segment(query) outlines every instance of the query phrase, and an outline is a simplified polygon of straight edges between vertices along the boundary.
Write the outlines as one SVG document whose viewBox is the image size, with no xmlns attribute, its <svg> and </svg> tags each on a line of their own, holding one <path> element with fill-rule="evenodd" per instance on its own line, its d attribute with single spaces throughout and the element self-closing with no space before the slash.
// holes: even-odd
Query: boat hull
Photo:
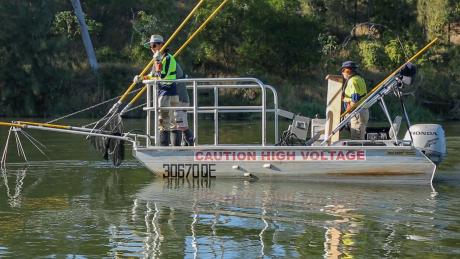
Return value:
<svg viewBox="0 0 460 259">
<path fill-rule="evenodd" d="M 277 147 L 240 147 L 218 148 L 214 147 L 180 148 L 167 147 L 159 148 L 133 148 L 134 156 L 150 170 L 161 177 L 170 178 L 221 178 L 226 177 L 277 178 L 302 179 L 313 181 L 376 182 L 381 183 L 430 184 L 434 175 L 436 167 L 424 154 L 411 147 Z"/>
</svg>

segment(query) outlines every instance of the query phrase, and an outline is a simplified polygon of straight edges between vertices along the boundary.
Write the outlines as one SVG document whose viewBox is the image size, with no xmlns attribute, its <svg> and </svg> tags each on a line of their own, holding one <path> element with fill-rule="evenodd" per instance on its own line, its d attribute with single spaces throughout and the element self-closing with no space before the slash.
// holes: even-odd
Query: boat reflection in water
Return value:
<svg viewBox="0 0 460 259">
<path fill-rule="evenodd" d="M 413 236 L 413 231 L 432 227 L 436 198 L 432 194 L 431 189 L 425 186 L 409 186 L 405 188 L 388 186 L 360 185 L 313 184 L 305 182 L 287 182 L 197 179 L 157 179 L 137 193 L 130 211 L 131 226 L 113 226 L 111 230 L 112 255 L 155 257 L 169 256 L 201 258 L 230 257 L 261 258 L 265 256 L 282 257 L 308 257 L 349 258 L 365 256 L 371 252 L 377 256 L 399 256 L 401 243 Z M 381 248 L 377 251 L 369 251 L 365 248 L 369 245 Z M 417 220 L 417 226 L 407 227 L 407 223 Z"/>
</svg>

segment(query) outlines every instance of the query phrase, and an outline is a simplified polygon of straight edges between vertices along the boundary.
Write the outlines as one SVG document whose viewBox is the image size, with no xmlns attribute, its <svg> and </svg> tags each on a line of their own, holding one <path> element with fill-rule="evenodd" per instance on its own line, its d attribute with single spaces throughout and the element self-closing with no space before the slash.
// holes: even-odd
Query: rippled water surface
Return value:
<svg viewBox="0 0 460 259">
<path fill-rule="evenodd" d="M 103 257 L 188 258 L 274 258 L 282 257 L 317 258 L 460 258 L 460 138 L 460 123 L 445 124 L 449 155 L 438 171 L 433 189 L 429 186 L 410 186 L 400 185 L 312 183 L 298 181 L 262 180 L 254 182 L 228 179 L 200 180 L 166 180 L 155 177 L 127 154 L 127 159 L 119 169 L 100 159 L 101 155 L 91 149 L 83 137 L 37 132 L 29 132 L 47 146 L 45 158 L 24 140 L 24 147 L 31 163 L 27 166 L 15 157 L 15 145 L 10 145 L 8 170 L 2 172 L 0 182 L 0 257 L 27 258 L 37 257 L 52 258 L 99 258 Z M 7 132 L 3 128 L 0 132 L 0 143 L 3 148 Z"/>
</svg>

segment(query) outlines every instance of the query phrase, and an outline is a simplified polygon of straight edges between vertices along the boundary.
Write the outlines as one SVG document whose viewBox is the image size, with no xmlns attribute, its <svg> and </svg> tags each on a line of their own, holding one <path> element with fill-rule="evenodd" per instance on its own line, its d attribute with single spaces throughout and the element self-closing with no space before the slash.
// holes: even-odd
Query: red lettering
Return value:
<svg viewBox="0 0 460 259">
<path fill-rule="evenodd" d="M 361 150 L 357 151 L 357 160 L 366 160 L 365 152 L 364 150 Z"/>
<path fill-rule="evenodd" d="M 247 160 L 257 161 L 256 160 L 256 152 L 247 152 Z"/>
<path fill-rule="evenodd" d="M 337 158 L 336 160 L 345 160 L 345 156 L 343 152 L 344 151 L 338 151 Z"/>
<path fill-rule="evenodd" d="M 346 154 L 347 161 L 348 160 L 356 160 L 356 156 L 355 151 L 348 151 Z"/>
<path fill-rule="evenodd" d="M 244 152 L 238 152 L 237 155 L 238 160 L 246 160 L 246 153 Z"/>
<path fill-rule="evenodd" d="M 312 151 L 290 151 L 286 150 L 266 151 L 256 150 L 258 151 L 196 151 L 194 154 L 195 161 L 294 161 L 298 159 L 306 161 L 343 161 L 347 160 L 352 161 L 366 161 L 366 150 L 340 150 L 322 151 L 318 150 Z"/>
<path fill-rule="evenodd" d="M 228 160 L 226 161 L 230 160 L 229 157 L 229 156 L 231 152 L 227 151 L 223 151 L 225 152 L 221 152 L 225 155 L 225 160 Z"/>
<path fill-rule="evenodd" d="M 310 157 L 312 160 L 318 160 L 320 155 L 318 152 L 311 152 Z"/>
<path fill-rule="evenodd" d="M 325 152 L 323 150 L 321 153 L 321 160 L 327 160 L 329 159 L 325 156 Z"/>
<path fill-rule="evenodd" d="M 335 156 L 336 151 L 329 151 L 330 156 L 330 160 L 333 160 L 331 161 L 335 160 L 334 154 Z"/>
<path fill-rule="evenodd" d="M 222 161 L 222 152 L 214 152 L 214 160 L 220 161 L 221 159 Z"/>
<path fill-rule="evenodd" d="M 270 160 L 270 152 L 266 152 L 262 151 L 261 154 L 262 160 Z"/>
<path fill-rule="evenodd" d="M 307 152 L 301 151 L 301 153 L 303 160 L 308 160 L 309 154 L 309 152 Z"/>
<path fill-rule="evenodd" d="M 292 152 L 287 151 L 286 154 L 287 152 L 287 160 L 295 160 L 296 156 L 296 152 L 294 151 L 290 151 Z"/>
<path fill-rule="evenodd" d="M 275 153 L 277 154 L 275 155 L 277 160 L 285 160 L 286 156 L 284 152 L 283 151 L 279 151 Z"/>
</svg>

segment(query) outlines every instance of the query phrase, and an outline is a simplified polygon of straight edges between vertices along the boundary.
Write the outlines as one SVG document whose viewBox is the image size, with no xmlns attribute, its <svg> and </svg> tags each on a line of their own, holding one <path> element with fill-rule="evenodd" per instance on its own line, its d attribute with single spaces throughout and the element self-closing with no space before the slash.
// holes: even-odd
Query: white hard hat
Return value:
<svg viewBox="0 0 460 259">
<path fill-rule="evenodd" d="M 160 43 L 164 43 L 164 40 L 162 36 L 157 34 L 153 34 L 155 35 L 151 35 L 150 40 L 150 41 L 145 43 L 145 44 Z"/>
</svg>

